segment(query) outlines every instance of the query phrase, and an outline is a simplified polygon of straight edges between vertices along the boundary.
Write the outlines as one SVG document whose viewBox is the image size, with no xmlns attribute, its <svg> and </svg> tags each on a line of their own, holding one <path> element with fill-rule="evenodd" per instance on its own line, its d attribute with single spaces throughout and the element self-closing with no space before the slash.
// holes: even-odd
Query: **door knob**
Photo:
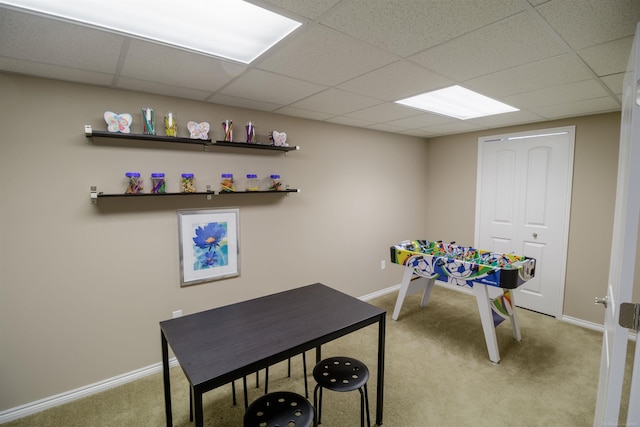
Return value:
<svg viewBox="0 0 640 427">
<path fill-rule="evenodd" d="M 532 235 L 534 239 L 537 238 L 538 234 L 534 232 Z"/>
<path fill-rule="evenodd" d="M 595 304 L 601 304 L 606 308 L 608 305 L 608 297 L 604 296 L 606 297 L 599 298 L 601 297 L 595 297 Z"/>
</svg>

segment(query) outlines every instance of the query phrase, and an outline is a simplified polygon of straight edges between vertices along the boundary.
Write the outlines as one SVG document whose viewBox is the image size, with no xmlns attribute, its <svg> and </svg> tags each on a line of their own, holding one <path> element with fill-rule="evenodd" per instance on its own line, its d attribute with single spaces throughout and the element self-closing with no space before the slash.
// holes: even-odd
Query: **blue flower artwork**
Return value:
<svg viewBox="0 0 640 427">
<path fill-rule="evenodd" d="M 194 261 L 193 270 L 201 270 L 224 266 L 228 266 L 228 245 L 227 222 L 211 222 L 204 225 L 194 225 L 193 250 Z"/>
</svg>

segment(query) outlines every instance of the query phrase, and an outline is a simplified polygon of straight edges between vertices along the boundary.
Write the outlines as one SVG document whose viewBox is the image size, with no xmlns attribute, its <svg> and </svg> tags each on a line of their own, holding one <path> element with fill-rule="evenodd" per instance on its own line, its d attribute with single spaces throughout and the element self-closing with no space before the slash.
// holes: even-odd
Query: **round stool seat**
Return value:
<svg viewBox="0 0 640 427">
<path fill-rule="evenodd" d="M 304 397 L 296 393 L 284 391 L 270 393 L 262 396 L 254 401 L 249 407 L 245 413 L 244 418 L 244 427 L 308 427 L 313 425 L 315 414 L 314 409 L 310 402 Z"/>
<path fill-rule="evenodd" d="M 333 357 L 325 359 L 317 364 L 313 371 L 314 380 L 322 387 L 334 391 L 341 392 L 345 392 L 359 389 L 367 383 L 369 376 L 369 371 L 365 364 L 356 359 L 345 357 Z"/>
</svg>

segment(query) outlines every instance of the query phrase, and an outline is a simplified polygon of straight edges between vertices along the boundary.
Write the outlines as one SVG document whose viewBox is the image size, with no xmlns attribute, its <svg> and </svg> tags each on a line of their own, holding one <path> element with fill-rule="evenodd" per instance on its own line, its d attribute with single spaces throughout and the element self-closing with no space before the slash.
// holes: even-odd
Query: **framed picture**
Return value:
<svg viewBox="0 0 640 427">
<path fill-rule="evenodd" d="M 185 286 L 232 277 L 239 275 L 239 209 L 222 209 L 220 210 L 206 210 L 178 211 L 179 235 L 179 247 L 181 282 L 181 286 Z"/>
</svg>

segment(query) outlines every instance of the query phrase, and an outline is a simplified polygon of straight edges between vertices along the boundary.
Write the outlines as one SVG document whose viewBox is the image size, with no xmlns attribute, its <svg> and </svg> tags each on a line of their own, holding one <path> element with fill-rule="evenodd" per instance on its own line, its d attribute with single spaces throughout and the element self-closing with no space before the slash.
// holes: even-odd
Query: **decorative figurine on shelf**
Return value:
<svg viewBox="0 0 640 427">
<path fill-rule="evenodd" d="M 285 132 L 272 131 L 274 132 L 270 132 L 269 137 L 270 140 L 274 146 L 283 146 L 285 147 L 289 145 L 286 143 L 287 135 Z"/>
<path fill-rule="evenodd" d="M 189 121 L 187 125 L 188 129 L 190 133 L 190 138 L 195 139 L 208 140 L 208 133 L 210 129 L 210 124 L 207 122 L 198 123 L 193 121 Z"/>
<path fill-rule="evenodd" d="M 233 125 L 232 120 L 226 120 L 222 123 L 223 139 L 225 142 L 232 142 L 233 140 Z"/>
<path fill-rule="evenodd" d="M 132 122 L 132 115 L 128 113 L 117 114 L 107 110 L 104 114 L 104 119 L 108 126 L 108 131 L 113 132 L 130 133 L 130 126 Z"/>
</svg>

